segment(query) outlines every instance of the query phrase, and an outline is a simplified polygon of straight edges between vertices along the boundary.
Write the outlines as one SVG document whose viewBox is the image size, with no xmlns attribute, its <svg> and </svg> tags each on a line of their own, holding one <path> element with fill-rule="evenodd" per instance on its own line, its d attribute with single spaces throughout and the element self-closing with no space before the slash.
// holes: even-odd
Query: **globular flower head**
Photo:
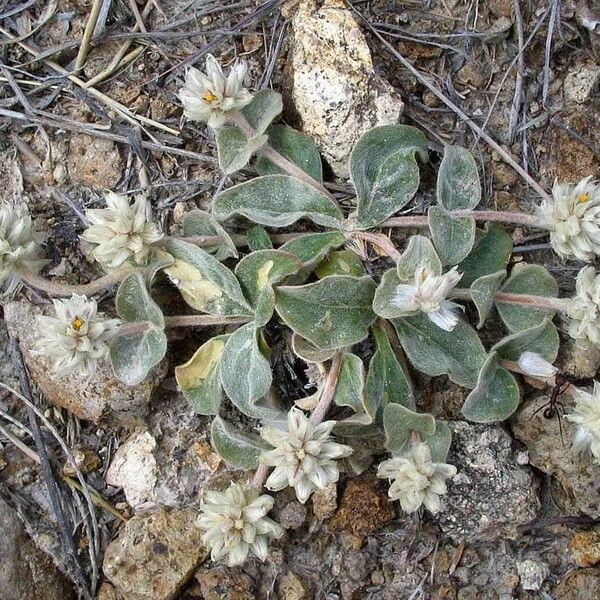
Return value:
<svg viewBox="0 0 600 600">
<path fill-rule="evenodd" d="M 399 284 L 396 289 L 396 293 L 392 301 L 393 305 L 403 311 L 407 317 L 420 311 L 424 312 L 431 321 L 444 330 L 451 331 L 456 325 L 459 319 L 455 311 L 463 309 L 459 304 L 447 299 L 449 293 L 461 279 L 462 274 L 457 272 L 456 266 L 444 274 L 435 276 L 426 266 L 420 266 L 416 272 L 412 282 Z"/>
<path fill-rule="evenodd" d="M 45 262 L 39 259 L 39 235 L 33 229 L 30 215 L 23 211 L 19 211 L 5 203 L 0 206 L 0 284 L 4 286 L 8 293 L 13 292 L 18 283 L 17 270 L 24 269 L 28 271 L 37 272 Z"/>
<path fill-rule="evenodd" d="M 150 247 L 162 238 L 162 234 L 155 223 L 151 221 L 150 205 L 145 195 L 139 193 L 131 204 L 127 196 L 109 192 L 106 196 L 106 209 L 87 209 L 86 215 L 91 224 L 81 236 L 84 240 L 97 245 L 93 252 L 94 256 L 103 267 L 108 270 L 117 268 L 127 261 L 132 260 L 139 265 L 143 265 L 147 263 Z"/>
<path fill-rule="evenodd" d="M 388 494 L 392 500 L 399 500 L 402 510 L 408 513 L 416 512 L 422 504 L 432 513 L 438 512 L 441 507 L 440 496 L 447 492 L 445 480 L 455 475 L 457 471 L 456 467 L 449 464 L 432 462 L 429 447 L 423 443 L 417 443 L 404 456 L 394 457 L 383 462 L 379 466 L 377 474 L 379 478 L 392 480 Z"/>
<path fill-rule="evenodd" d="M 184 108 L 184 113 L 189 119 L 204 122 L 214 128 L 219 128 L 226 122 L 226 113 L 233 111 L 239 111 L 252 101 L 252 94 L 243 86 L 247 73 L 247 66 L 244 61 L 238 60 L 233 64 L 227 77 L 215 57 L 209 54 L 206 60 L 206 74 L 193 67 L 186 72 L 185 84 L 178 94 Z"/>
<path fill-rule="evenodd" d="M 558 369 L 537 353 L 528 351 L 521 354 L 518 360 L 518 366 L 523 374 L 535 377 L 544 377 L 548 378 L 557 375 Z"/>
<path fill-rule="evenodd" d="M 98 314 L 96 301 L 83 296 L 74 294 L 70 299 L 54 300 L 55 316 L 38 316 L 38 320 L 40 335 L 37 341 L 36 352 L 49 358 L 52 362 L 54 371 L 59 375 L 72 374 L 88 376 L 94 373 L 100 360 L 108 356 L 108 344 L 116 332 L 120 324 L 119 319 L 105 319 Z"/>
<path fill-rule="evenodd" d="M 594 382 L 592 393 L 579 389 L 576 390 L 574 396 L 575 402 L 574 411 L 565 417 L 578 425 L 577 431 L 574 440 L 573 445 L 576 450 L 584 450 L 589 449 L 597 462 L 600 462 L 600 383 Z"/>
<path fill-rule="evenodd" d="M 211 557 L 214 562 L 227 556 L 230 567 L 242 564 L 247 558 L 250 551 L 263 562 L 267 556 L 269 539 L 282 537 L 284 531 L 282 527 L 267 516 L 275 501 L 270 495 L 261 495 L 257 488 L 249 485 L 232 483 L 225 492 L 207 491 L 203 500 L 198 525 L 205 530 L 203 537 L 204 543 L 211 548 Z"/>
<path fill-rule="evenodd" d="M 336 460 L 350 455 L 353 451 L 351 447 L 331 441 L 329 437 L 336 421 L 327 421 L 314 426 L 300 409 L 293 408 L 288 412 L 287 430 L 272 428 L 263 428 L 260 435 L 275 449 L 261 453 L 260 462 L 275 468 L 266 481 L 266 487 L 275 492 L 289 486 L 294 488 L 299 501 L 304 504 L 315 489 L 323 489 L 339 479 L 339 467 Z"/>
<path fill-rule="evenodd" d="M 566 312 L 568 317 L 568 332 L 571 337 L 584 343 L 589 343 L 600 346 L 600 275 L 596 275 L 593 267 L 589 266 L 583 268 L 576 277 L 576 293 L 570 302 Z"/>
<path fill-rule="evenodd" d="M 587 177 L 575 185 L 555 182 L 552 193 L 552 199 L 542 201 L 537 211 L 540 224 L 550 230 L 550 239 L 552 247 L 563 258 L 569 258 L 573 257 L 583 261 L 589 262 L 593 260 L 595 256 L 600 255 L 600 186 L 591 181 L 591 177 Z"/>
</svg>

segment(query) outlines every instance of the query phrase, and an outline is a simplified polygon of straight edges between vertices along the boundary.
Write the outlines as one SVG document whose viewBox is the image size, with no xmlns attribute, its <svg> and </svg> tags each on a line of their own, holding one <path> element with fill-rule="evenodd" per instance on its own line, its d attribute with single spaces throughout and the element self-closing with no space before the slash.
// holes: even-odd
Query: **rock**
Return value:
<svg viewBox="0 0 600 600">
<path fill-rule="evenodd" d="M 305 523 L 307 515 L 307 510 L 306 506 L 297 501 L 293 500 L 291 502 L 287 502 L 283 508 L 275 511 L 276 521 L 285 529 L 290 529 L 294 530 L 299 528 Z"/>
<path fill-rule="evenodd" d="M 330 524 L 332 531 L 344 531 L 362 539 L 388 524 L 395 517 L 395 511 L 385 492 L 382 488 L 381 481 L 370 475 L 366 475 L 349 480 L 342 495 L 339 508 Z"/>
<path fill-rule="evenodd" d="M 102 569 L 106 577 L 121 595 L 128 600 L 174 600 L 197 568 L 210 554 L 201 542 L 202 530 L 196 525 L 198 513 L 189 509 L 172 510 L 162 509 L 152 513 L 135 516 L 128 521 L 119 532 L 118 537 L 107 546 Z"/>
<path fill-rule="evenodd" d="M 572 561 L 577 565 L 581 567 L 590 567 L 600 563 L 600 529 L 593 529 L 595 530 L 577 532 L 570 541 L 568 547 Z"/>
<path fill-rule="evenodd" d="M 521 587 L 525 590 L 535 591 L 540 590 L 544 581 L 548 576 L 550 572 L 548 565 L 542 562 L 531 560 L 518 561 L 516 565 L 519 575 Z"/>
<path fill-rule="evenodd" d="M 290 55 L 291 81 L 289 85 L 294 106 L 302 122 L 302 130 L 313 139 L 336 174 L 341 177 L 348 177 L 347 161 L 352 148 L 360 136 L 375 125 L 396 123 L 403 109 L 402 100 L 387 81 L 374 73 L 372 59 L 365 37 L 350 11 L 346 9 L 343 0 L 325 0 L 320 8 L 316 0 L 307 0 L 299 5 L 292 21 L 293 39 Z"/>
<path fill-rule="evenodd" d="M 36 315 L 50 312 L 25 301 L 14 301 L 4 305 L 4 316 L 11 337 L 19 339 L 20 347 L 32 378 L 42 391 L 49 403 L 62 407 L 82 419 L 97 423 L 104 419 L 126 424 L 131 424 L 143 418 L 147 412 L 147 407 L 154 389 L 166 374 L 166 361 L 157 366 L 145 381 L 136 386 L 127 386 L 121 383 L 115 378 L 108 359 L 102 362 L 94 375 L 90 377 L 71 375 L 57 376 L 52 373 L 50 361 L 45 357 L 36 355 L 34 351 L 38 328 L 36 321 Z"/>
<path fill-rule="evenodd" d="M 111 584 L 107 582 L 103 582 L 98 590 L 96 597 L 96 600 L 121 600 L 115 588 Z"/>
<path fill-rule="evenodd" d="M 279 592 L 281 600 L 308 600 L 312 597 L 306 584 L 292 571 L 288 571 L 281 579 L 279 585 Z"/>
<path fill-rule="evenodd" d="M 312 496 L 313 510 L 315 516 L 320 522 L 332 517 L 337 509 L 337 486 L 335 483 L 329 485 L 323 490 L 317 490 Z"/>
<path fill-rule="evenodd" d="M 567 74 L 564 81 L 564 93 L 566 101 L 581 104 L 585 103 L 590 97 L 596 88 L 600 79 L 600 66 L 590 61 L 588 61 L 575 65 Z"/>
<path fill-rule="evenodd" d="M 561 422 L 564 445 L 561 441 L 561 431 L 558 418 L 548 419 L 544 418 L 542 409 L 534 415 L 534 413 L 548 402 L 548 395 L 540 394 L 524 404 L 514 417 L 512 428 L 516 437 L 526 445 L 529 451 L 530 464 L 555 478 L 559 485 L 554 498 L 565 512 L 572 514 L 584 513 L 594 518 L 600 518 L 600 468 L 592 463 L 587 455 L 573 451 L 571 444 L 575 431 L 575 425 L 563 418 Z M 565 406 L 566 412 L 569 412 L 569 400 L 563 396 L 561 400 Z"/>
<path fill-rule="evenodd" d="M 206 569 L 201 569 L 195 576 L 200 586 L 202 596 L 203 600 L 255 600 L 254 585 L 252 579 L 238 569 L 231 569 L 220 566 L 216 566 Z"/>
<path fill-rule="evenodd" d="M 72 182 L 99 189 L 107 188 L 112 189 L 119 183 L 122 173 L 122 161 L 116 145 L 111 141 L 92 137 L 86 134 L 73 134 L 70 139 L 69 149 L 67 157 L 67 169 Z"/>
<path fill-rule="evenodd" d="M 600 569 L 579 569 L 577 570 L 568 572 L 559 584 L 555 590 L 554 596 L 555 600 L 597 600 L 600 596 Z"/>
<path fill-rule="evenodd" d="M 443 531 L 457 541 L 462 536 L 468 541 L 490 541 L 500 538 L 518 538 L 520 526 L 530 522 L 538 515 L 539 503 L 536 484 L 531 469 L 517 464 L 516 453 L 511 447 L 511 438 L 500 426 L 476 425 L 461 421 L 450 423 L 454 433 L 451 451 L 447 461 L 457 467 L 458 473 L 449 484 L 445 502 L 437 518 Z"/>
<path fill-rule="evenodd" d="M 77 467 L 82 474 L 86 474 L 98 470 L 102 465 L 102 459 L 96 451 L 88 448 L 76 448 L 72 453 Z M 76 473 L 70 462 L 66 462 L 63 466 L 63 474 L 69 477 L 76 477 Z"/>
<path fill-rule="evenodd" d="M 2 182 L 2 186 L 0 186 L 0 202 L 7 202 L 15 206 L 20 205 L 23 201 L 24 189 L 22 172 L 17 158 L 13 149 L 0 152 L 0 178 Z"/>
<path fill-rule="evenodd" d="M 562 341 L 557 359 L 555 364 L 559 369 L 562 372 L 580 379 L 591 379 L 595 377 L 597 372 L 600 368 L 600 348 L 594 346 L 590 346 L 586 348 L 577 345 L 577 341 L 572 338 L 568 337 Z"/>
<path fill-rule="evenodd" d="M 4 600 L 37 600 L 58 598 L 68 600 L 76 597 L 69 582 L 57 569 L 46 554 L 38 549 L 26 532 L 15 510 L 0 498 L 0 597 Z"/>
<path fill-rule="evenodd" d="M 121 446 L 117 450 L 110 465 L 105 477 L 106 483 L 112 486 L 123 488 L 128 503 L 134 510 L 138 509 L 143 505 L 154 500 L 154 492 L 157 480 L 157 464 L 153 452 L 156 446 L 156 440 L 148 431 L 135 433 Z"/>
</svg>

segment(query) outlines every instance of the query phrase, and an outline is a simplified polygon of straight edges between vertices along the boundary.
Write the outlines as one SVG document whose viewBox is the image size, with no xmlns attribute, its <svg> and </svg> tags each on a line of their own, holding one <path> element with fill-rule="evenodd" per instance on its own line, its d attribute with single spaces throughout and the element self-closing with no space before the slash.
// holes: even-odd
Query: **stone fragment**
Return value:
<svg viewBox="0 0 600 600">
<path fill-rule="evenodd" d="M 107 419 L 126 424 L 131 424 L 143 418 L 147 412 L 147 407 L 154 389 L 166 374 L 166 361 L 157 366 L 143 382 L 135 386 L 127 386 L 119 382 L 114 376 L 111 365 L 107 359 L 100 364 L 95 374 L 90 377 L 79 376 L 75 374 L 59 376 L 53 374 L 50 361 L 46 357 L 37 355 L 34 350 L 37 338 L 38 326 L 36 320 L 38 314 L 49 314 L 49 309 L 45 310 L 26 301 L 14 301 L 4 305 L 4 316 L 11 337 L 19 339 L 20 347 L 32 378 L 42 391 L 49 402 L 65 409 L 82 419 L 97 422 Z"/>
<path fill-rule="evenodd" d="M 156 447 L 156 440 L 149 432 L 145 431 L 133 435 L 118 448 L 115 454 L 105 477 L 106 483 L 112 486 L 123 488 L 128 503 L 135 511 L 146 503 L 154 501 L 154 492 L 157 480 L 157 464 L 153 452 Z"/>
<path fill-rule="evenodd" d="M 600 563 L 600 529 L 593 529 L 595 530 L 577 532 L 570 541 L 568 547 L 571 559 L 575 564 L 581 567 L 590 567 Z"/>
<path fill-rule="evenodd" d="M 122 161 L 116 145 L 111 141 L 92 137 L 86 134 L 75 134 L 71 136 L 67 158 L 67 169 L 72 182 L 99 189 L 112 189 L 119 183 L 122 173 Z"/>
<path fill-rule="evenodd" d="M 103 570 L 106 577 L 121 595 L 128 600 L 174 600 L 198 567 L 210 554 L 201 541 L 202 531 L 197 525 L 197 512 L 189 509 L 170 510 L 162 509 L 155 512 L 132 517 L 119 532 L 117 538 L 110 543 L 106 550 L 103 565 Z"/>
<path fill-rule="evenodd" d="M 561 581 L 555 590 L 554 595 L 555 600 L 598 600 L 600 597 L 600 569 L 592 568 L 588 569 L 578 569 L 567 573 Z"/>
<path fill-rule="evenodd" d="M 387 524 L 394 518 L 395 514 L 393 506 L 382 487 L 381 481 L 370 475 L 366 475 L 349 480 L 341 497 L 340 506 L 331 522 L 331 529 L 335 531 L 344 531 L 359 538 L 363 538 L 373 533 Z"/>
<path fill-rule="evenodd" d="M 537 486 L 530 468 L 517 465 L 516 452 L 512 449 L 510 436 L 500 426 L 478 425 L 456 420 L 450 424 L 453 430 L 453 443 L 447 462 L 456 466 L 459 472 L 448 484 L 448 492 L 444 498 L 442 509 L 436 517 L 443 531 L 456 540 L 463 537 L 469 542 L 490 541 L 500 538 L 518 538 L 520 526 L 530 522 L 537 516 L 539 505 Z"/>
<path fill-rule="evenodd" d="M 102 466 L 102 459 L 98 453 L 91 449 L 87 448 L 79 448 L 74 450 L 73 451 L 73 457 L 77 466 L 77 467 L 82 474 L 87 474 L 96 470 Z M 66 462 L 63 467 L 63 474 L 69 477 L 77 476 L 75 470 L 71 465 L 70 462 Z"/>
<path fill-rule="evenodd" d="M 312 596 L 306 584 L 292 571 L 288 571 L 281 579 L 279 585 L 279 592 L 281 600 L 309 600 Z"/>
<path fill-rule="evenodd" d="M 372 58 L 364 35 L 355 19 L 342 0 L 326 0 L 322 4 L 312 0 L 308 0 L 299 4 L 292 21 L 293 39 L 290 55 L 291 80 L 290 85 L 293 104 L 302 122 L 302 130 L 313 139 L 336 174 L 341 177 L 348 177 L 348 157 L 358 138 L 371 128 L 377 125 L 396 123 L 403 109 L 403 102 L 390 84 L 374 72 Z"/>
<path fill-rule="evenodd" d="M 68 581 L 57 569 L 46 554 L 38 549 L 26 532 L 15 510 L 0 498 L 0 599 L 5 600 L 30 600 L 53 599 L 69 600 L 76 597 Z"/>
<path fill-rule="evenodd" d="M 563 445 L 561 441 L 561 429 L 558 418 L 546 419 L 543 415 L 543 410 L 538 410 L 549 402 L 548 395 L 540 394 L 525 403 L 514 417 L 512 428 L 515 435 L 528 448 L 530 464 L 555 478 L 558 483 L 557 493 L 552 495 L 565 512 L 572 514 L 584 513 L 594 518 L 600 518 L 600 498 L 599 494 L 600 478 L 600 467 L 594 464 L 585 453 L 574 452 L 571 446 L 576 427 L 569 420 L 561 419 Z M 566 413 L 570 411 L 570 401 L 563 396 L 562 401 Z"/>
<path fill-rule="evenodd" d="M 581 104 L 585 103 L 590 97 L 598 85 L 600 78 L 600 65 L 594 63 L 590 61 L 576 64 L 567 74 L 564 81 L 564 92 L 566 101 Z"/>
<path fill-rule="evenodd" d="M 318 521 L 323 521 L 332 517 L 337 509 L 337 486 L 335 483 L 329 485 L 323 490 L 317 490 L 312 496 L 313 508 L 314 514 Z"/>
<path fill-rule="evenodd" d="M 209 568 L 200 570 L 196 573 L 195 577 L 200 586 L 203 600 L 255 600 L 254 585 L 252 579 L 238 569 L 232 569 L 221 566 L 212 566 Z"/>
<path fill-rule="evenodd" d="M 540 589 L 544 581 L 548 576 L 550 572 L 548 565 L 542 562 L 533 560 L 518 561 L 516 565 L 520 580 L 521 587 L 525 590 L 532 591 L 536 591 Z"/>
<path fill-rule="evenodd" d="M 586 348 L 581 347 L 573 338 L 567 337 L 561 344 L 558 356 L 555 363 L 561 372 L 583 379 L 591 379 L 595 377 L 597 372 L 600 368 L 600 348 L 593 346 Z"/>
</svg>

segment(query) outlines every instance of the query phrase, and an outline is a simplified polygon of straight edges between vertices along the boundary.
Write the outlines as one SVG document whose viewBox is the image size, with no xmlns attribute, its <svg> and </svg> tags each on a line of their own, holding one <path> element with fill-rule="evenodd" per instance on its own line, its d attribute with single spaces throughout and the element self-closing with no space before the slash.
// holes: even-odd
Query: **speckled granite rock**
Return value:
<svg viewBox="0 0 600 600">
<path fill-rule="evenodd" d="M 537 494 L 537 486 L 531 468 L 517 464 L 516 452 L 511 448 L 511 439 L 507 432 L 499 426 L 471 424 L 463 421 L 451 422 L 453 433 L 453 442 L 447 462 L 455 465 L 459 472 L 450 483 L 442 510 L 436 517 L 443 531 L 455 539 L 464 538 L 468 541 L 490 541 L 500 538 L 518 538 L 519 526 L 529 523 L 537 516 L 540 504 Z"/>
<path fill-rule="evenodd" d="M 358 138 L 373 126 L 396 123 L 403 109 L 403 101 L 388 82 L 374 72 L 371 54 L 362 30 L 342 0 L 325 0 L 321 6 L 314 0 L 307 0 L 300 3 L 292 20 L 293 36 L 290 57 L 291 79 L 290 84 L 293 104 L 302 122 L 302 130 L 313 138 L 327 161 L 338 176 L 348 177 L 347 163 L 349 155 Z"/>
</svg>

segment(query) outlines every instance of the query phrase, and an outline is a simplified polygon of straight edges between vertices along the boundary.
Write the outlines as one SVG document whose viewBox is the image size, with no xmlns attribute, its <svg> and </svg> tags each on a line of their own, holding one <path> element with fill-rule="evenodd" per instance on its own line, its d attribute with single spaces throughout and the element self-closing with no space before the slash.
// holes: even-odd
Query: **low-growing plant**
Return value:
<svg viewBox="0 0 600 600">
<path fill-rule="evenodd" d="M 249 483 L 233 483 L 224 493 L 206 492 L 200 522 L 214 559 L 227 557 L 230 565 L 241 564 L 250 552 L 264 560 L 270 538 L 280 537 L 283 529 L 267 516 L 274 500 L 261 489 L 275 492 L 291 486 L 302 504 L 316 491 L 338 481 L 340 469 L 355 475 L 379 460 L 378 476 L 391 481 L 389 495 L 408 513 L 424 507 L 435 513 L 456 467 L 445 463 L 452 437 L 449 424 L 417 409 L 420 390 L 413 387 L 413 372 L 446 377 L 469 391 L 461 412 L 470 421 L 484 423 L 508 419 L 520 405 L 519 373 L 554 387 L 559 339 L 556 322 L 581 344 L 600 344 L 600 278 L 589 265 L 578 273 L 574 298 L 559 298 L 556 280 L 542 265 L 511 260 L 513 242 L 504 225 L 548 230 L 551 245 L 562 258 L 590 261 L 600 253 L 600 188 L 588 178 L 575 185 L 557 184 L 533 214 L 476 209 L 483 197 L 476 162 L 467 148 L 446 145 L 437 177 L 436 202 L 425 215 L 397 215 L 409 206 L 420 186 L 420 164 L 428 161 L 428 140 L 419 129 L 401 124 L 376 127 L 360 137 L 350 156 L 349 169 L 356 199 L 352 211 L 346 213 L 324 183 L 320 153 L 310 137 L 276 121 L 282 109 L 281 95 L 266 89 L 252 94 L 243 86 L 247 68 L 240 61 L 226 77 L 213 56 L 208 58 L 205 73 L 190 68 L 180 96 L 187 118 L 207 122 L 214 130 L 220 167 L 226 175 L 243 169 L 257 175 L 216 194 L 209 212 L 194 209 L 184 217 L 181 236 L 164 235 L 152 220 L 148 195 L 106 194 L 106 208 L 86 211 L 90 226 L 81 234 L 107 275 L 86 285 L 66 285 L 42 278 L 39 245 L 29 217 L 0 208 L 0 273 L 12 289 L 19 281 L 66 300 L 54 300 L 55 317 L 40 317 L 39 353 L 47 355 L 60 372 L 91 374 L 103 357 L 109 356 L 117 377 L 128 385 L 138 385 L 166 355 L 168 327 L 211 327 L 213 334 L 175 373 L 179 388 L 197 414 L 213 416 L 210 439 L 215 450 L 229 466 L 256 473 Z M 266 333 L 275 323 L 289 331 L 293 353 L 310 369 L 316 392 L 296 402 L 276 394 Z M 592 392 L 568 386 L 577 404 L 569 418 L 580 426 L 575 443 L 600 459 L 600 392 L 597 384 Z M 159 272 L 167 276 L 194 312 L 166 317 L 152 295 L 152 282 Z M 477 332 L 494 309 L 505 326 L 506 336 L 486 349 Z M 116 321 L 102 316 L 89 296 L 116 285 Z M 400 228 L 420 230 L 400 250 L 386 232 Z M 313 224 L 310 229 L 281 231 L 302 220 Z M 373 261 L 390 267 L 377 275 Z M 476 323 L 468 323 L 467 315 L 477 314 Z M 244 418 L 231 419 L 232 409 Z"/>
</svg>

